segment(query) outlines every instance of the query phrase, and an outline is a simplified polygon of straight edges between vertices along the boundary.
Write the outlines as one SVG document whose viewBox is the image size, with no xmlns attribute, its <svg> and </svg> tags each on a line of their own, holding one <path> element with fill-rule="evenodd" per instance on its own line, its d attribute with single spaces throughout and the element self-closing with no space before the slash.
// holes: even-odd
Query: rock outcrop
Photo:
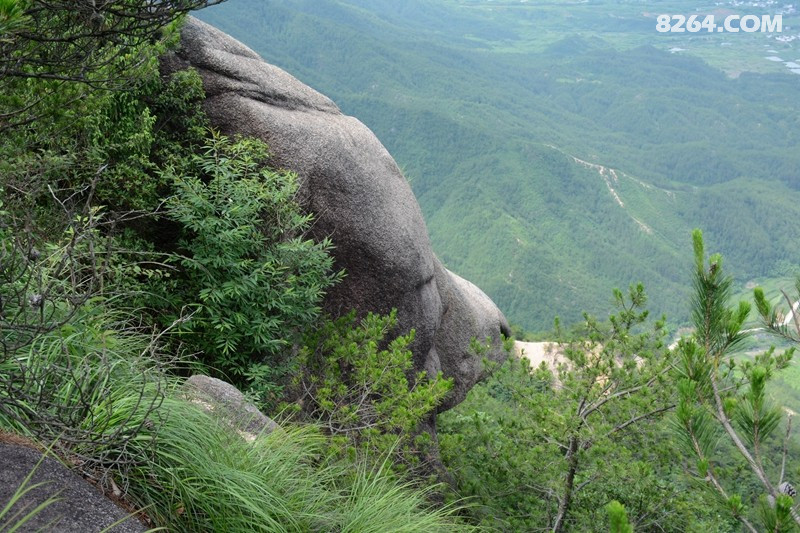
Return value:
<svg viewBox="0 0 800 533">
<path fill-rule="evenodd" d="M 190 401 L 201 406 L 205 411 L 236 431 L 245 439 L 250 441 L 254 440 L 260 435 L 274 431 L 280 427 L 273 420 L 261 413 L 255 405 L 247 401 L 242 392 L 232 385 L 224 381 L 204 375 L 192 375 L 182 386 L 185 397 Z"/>
<path fill-rule="evenodd" d="M 24 524 L 20 531 L 46 531 L 66 533 L 89 533 L 109 530 L 113 533 L 134 533 L 143 532 L 147 529 L 133 517 L 118 507 L 98 490 L 53 457 L 42 458 L 42 454 L 36 450 L 14 443 L 0 442 L 0 510 L 6 504 L 31 471 L 35 472 L 26 487 L 40 484 L 24 495 L 5 517 L 7 519 L 20 511 L 22 517 L 50 498 L 55 496 L 58 500 L 45 507 Z"/>
<path fill-rule="evenodd" d="M 267 141 L 274 155 L 273 165 L 297 172 L 301 185 L 301 201 L 315 216 L 314 237 L 331 237 L 336 247 L 334 252 L 337 267 L 346 269 L 347 277 L 327 295 L 326 310 L 335 316 L 354 308 L 363 313 L 370 311 L 385 313 L 396 307 L 402 331 L 417 330 L 413 348 L 416 368 L 455 377 L 454 393 L 443 409 L 460 402 L 482 375 L 481 359 L 470 352 L 470 339 L 493 339 L 495 348 L 485 355 L 495 361 L 506 357 L 499 341 L 501 333 L 509 334 L 506 320 L 489 298 L 472 284 L 447 271 L 433 253 L 419 205 L 396 163 L 370 130 L 355 118 L 344 115 L 331 100 L 282 70 L 265 62 L 256 53 L 226 34 L 191 17 L 183 29 L 180 49 L 164 58 L 161 66 L 165 73 L 192 67 L 200 73 L 207 96 L 204 108 L 214 126 L 226 134 L 245 134 Z"/>
</svg>

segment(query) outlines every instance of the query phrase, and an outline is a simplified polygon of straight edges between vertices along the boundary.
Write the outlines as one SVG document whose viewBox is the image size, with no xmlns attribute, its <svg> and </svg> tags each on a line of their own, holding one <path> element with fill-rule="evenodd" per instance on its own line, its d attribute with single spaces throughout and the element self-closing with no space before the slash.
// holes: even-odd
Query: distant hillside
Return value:
<svg viewBox="0 0 800 533">
<path fill-rule="evenodd" d="M 581 310 L 604 314 L 609 308 L 611 288 L 643 280 L 655 311 L 666 312 L 674 322 L 683 322 L 688 308 L 691 228 L 703 227 L 710 249 L 722 251 L 732 272 L 742 280 L 791 273 L 800 257 L 800 243 L 794 222 L 800 217 L 800 117 L 793 108 L 800 99 L 800 76 L 744 73 L 734 80 L 696 58 L 618 38 L 564 33 L 533 49 L 523 37 L 535 31 L 537 18 L 501 10 L 468 9 L 456 1 L 233 0 L 201 12 L 201 17 L 245 42 L 270 61 L 333 98 L 345 112 L 356 116 L 373 129 L 407 173 L 425 214 L 435 249 L 447 266 L 481 286 L 514 322 L 532 330 L 548 328 L 557 314 L 567 321 L 578 320 Z M 618 32 L 643 30 L 644 22 L 628 23 Z"/>
</svg>

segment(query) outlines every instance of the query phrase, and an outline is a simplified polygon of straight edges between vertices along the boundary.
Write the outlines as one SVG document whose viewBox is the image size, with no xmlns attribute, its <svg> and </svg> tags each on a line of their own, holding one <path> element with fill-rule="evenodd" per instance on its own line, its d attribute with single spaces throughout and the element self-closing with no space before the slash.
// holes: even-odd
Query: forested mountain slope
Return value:
<svg viewBox="0 0 800 533">
<path fill-rule="evenodd" d="M 423 209 L 436 251 L 449 268 L 477 282 L 513 321 L 533 330 L 548 328 L 555 314 L 570 322 L 584 309 L 603 314 L 612 288 L 643 280 L 651 297 L 651 307 L 679 323 L 686 317 L 687 269 L 686 249 L 692 227 L 703 227 L 711 248 L 724 252 L 740 281 L 791 272 L 800 257 L 796 222 L 800 214 L 800 117 L 793 108 L 800 97 L 800 77 L 789 73 L 742 73 L 734 78 L 696 57 L 668 52 L 669 41 L 657 39 L 653 20 L 632 12 L 614 18 L 614 33 L 590 32 L 580 26 L 583 7 L 554 3 L 513 8 L 477 2 L 435 1 L 233 0 L 202 13 L 202 18 L 245 42 L 267 59 L 332 97 L 345 112 L 356 116 L 372 128 L 406 172 Z M 533 40 L 539 26 L 564 13 L 573 13 L 576 27 Z M 603 9 L 603 2 L 593 2 L 584 9 Z"/>
</svg>

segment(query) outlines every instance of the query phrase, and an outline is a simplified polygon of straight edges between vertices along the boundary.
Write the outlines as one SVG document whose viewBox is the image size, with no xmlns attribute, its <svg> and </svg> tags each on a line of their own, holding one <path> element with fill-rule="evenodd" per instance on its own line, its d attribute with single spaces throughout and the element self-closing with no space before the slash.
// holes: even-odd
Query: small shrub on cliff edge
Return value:
<svg viewBox="0 0 800 533">
<path fill-rule="evenodd" d="M 300 372 L 296 384 L 300 396 L 297 402 L 308 416 L 322 425 L 332 436 L 334 451 L 338 453 L 363 454 L 374 459 L 393 454 L 393 467 L 400 470 L 417 465 L 430 440 L 428 434 L 419 432 L 419 424 L 428 417 L 452 387 L 452 381 L 440 375 L 428 376 L 425 371 L 413 373 L 412 353 L 408 348 L 414 337 L 414 331 L 387 341 L 386 337 L 397 325 L 396 309 L 388 315 L 382 316 L 370 313 L 357 324 L 354 312 L 334 321 L 328 321 L 320 328 L 308 334 L 299 355 Z"/>
</svg>

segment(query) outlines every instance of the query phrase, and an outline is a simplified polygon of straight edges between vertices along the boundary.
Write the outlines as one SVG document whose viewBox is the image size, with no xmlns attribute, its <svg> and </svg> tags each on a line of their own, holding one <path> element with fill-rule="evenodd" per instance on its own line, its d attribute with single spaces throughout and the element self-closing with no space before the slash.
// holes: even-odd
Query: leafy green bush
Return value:
<svg viewBox="0 0 800 533">
<path fill-rule="evenodd" d="M 38 335 L 47 333 L 64 325 L 84 302 L 102 292 L 107 273 L 105 268 L 107 239 L 101 236 L 98 227 L 103 215 L 100 208 L 89 208 L 86 212 L 76 215 L 59 229 L 55 236 L 45 241 L 36 238 L 30 230 L 26 231 L 13 226 L 14 222 L 0 199 L 0 219 L 4 220 L 0 232 L 0 340 L 1 358 L 13 357 L 17 350 L 25 347 Z"/>
<path fill-rule="evenodd" d="M 160 79 L 157 70 L 142 75 L 135 86 L 123 92 L 99 92 L 88 96 L 83 109 L 75 104 L 65 111 L 66 117 L 52 116 L 33 127 L 16 129 L 0 137 L 0 187 L 8 213 L 7 224 L 19 234 L 30 233 L 33 240 L 44 241 L 59 233 L 79 215 L 87 216 L 90 210 L 104 213 L 104 220 L 97 227 L 105 236 L 118 235 L 121 229 L 158 243 L 160 249 L 172 250 L 163 244 L 164 234 L 170 234 L 157 219 L 145 215 L 159 210 L 164 197 L 171 195 L 172 182 L 157 170 L 169 166 L 187 166 L 190 152 L 205 141 L 206 119 L 200 108 L 203 94 L 200 78 L 195 71 L 180 72 L 167 79 Z M 132 257 L 143 258 L 141 254 L 127 256 L 127 261 Z"/>
<path fill-rule="evenodd" d="M 396 309 L 388 315 L 382 316 L 370 313 L 357 324 L 354 312 L 309 331 L 298 358 L 300 370 L 295 383 L 299 396 L 297 403 L 308 417 L 320 424 L 331 436 L 335 451 L 378 458 L 391 454 L 397 470 L 419 465 L 421 454 L 430 443 L 429 435 L 419 431 L 419 424 L 430 415 L 452 387 L 452 382 L 441 375 L 429 376 L 423 371 L 414 373 L 412 355 L 408 347 L 414 336 L 414 331 L 388 340 L 387 336 L 397 325 Z"/>
<path fill-rule="evenodd" d="M 317 243 L 303 237 L 312 219 L 311 215 L 302 213 L 295 199 L 297 184 L 294 174 L 268 170 L 264 165 L 268 157 L 267 147 L 261 141 L 241 138 L 232 140 L 213 132 L 204 151 L 192 157 L 197 176 L 169 174 L 174 181 L 175 195 L 168 200 L 168 215 L 183 226 L 184 236 L 181 244 L 187 255 L 180 259 L 186 275 L 176 289 L 182 301 L 191 303 L 195 313 L 186 324 L 187 339 L 204 354 L 207 363 L 241 383 L 248 380 L 257 386 L 263 401 L 270 400 L 271 384 L 286 370 L 293 341 L 318 317 L 323 291 L 340 277 L 332 272 L 331 243 L 327 239 Z"/>
<path fill-rule="evenodd" d="M 207 117 L 200 107 L 205 96 L 200 76 L 192 69 L 175 73 L 166 79 L 162 79 L 156 70 L 141 78 L 133 90 L 111 93 L 98 98 L 97 109 L 86 118 L 82 129 L 85 142 L 83 161 L 78 170 L 75 186 L 86 181 L 86 175 L 93 171 L 98 172 L 94 203 L 107 206 L 119 213 L 135 210 L 149 212 L 156 211 L 163 199 L 172 193 L 172 180 L 158 169 L 187 165 L 187 159 L 194 149 L 200 149 L 207 136 Z"/>
<path fill-rule="evenodd" d="M 0 89 L 0 132 L 31 125 L 44 126 L 54 117 L 80 116 L 83 106 L 99 94 L 120 93 L 135 87 L 141 79 L 158 72 L 158 59 L 168 46 L 176 43 L 178 26 L 190 10 L 218 3 L 223 0 L 166 0 L 154 6 L 150 0 L 107 1 L 93 4 L 87 9 L 76 9 L 75 2 L 61 0 L 43 3 L 20 0 L 3 0 L 0 4 Z"/>
</svg>

